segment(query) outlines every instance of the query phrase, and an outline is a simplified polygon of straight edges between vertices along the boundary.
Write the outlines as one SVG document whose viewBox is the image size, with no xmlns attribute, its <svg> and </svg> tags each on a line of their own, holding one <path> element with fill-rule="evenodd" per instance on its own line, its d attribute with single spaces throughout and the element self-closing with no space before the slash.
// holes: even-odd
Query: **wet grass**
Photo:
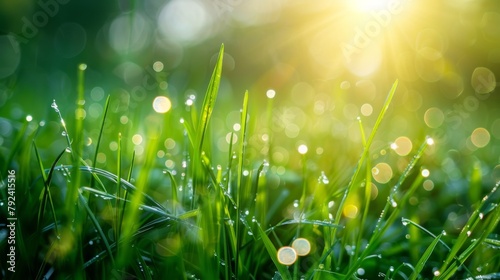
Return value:
<svg viewBox="0 0 500 280">
<path fill-rule="evenodd" d="M 440 218 L 450 199 L 445 192 L 431 198 L 437 206 L 431 209 L 434 219 L 424 218 L 417 202 L 426 195 L 421 186 L 433 170 L 425 164 L 426 150 L 436 144 L 430 137 L 412 140 L 421 146 L 407 156 L 400 174 L 381 186 L 378 196 L 374 195 L 373 167 L 377 162 L 372 145 L 377 138 L 383 138 L 382 124 L 389 115 L 393 97 L 397 94 L 397 80 L 392 86 L 373 126 L 369 128 L 358 118 L 361 142 L 357 164 L 341 174 L 327 174 L 308 168 L 308 152 L 300 150 L 298 180 L 284 178 L 274 187 L 277 175 L 269 153 L 274 148 L 271 140 L 266 143 L 268 152 L 260 160 L 249 156 L 248 148 L 258 110 L 252 107 L 251 95 L 246 91 L 241 107 L 238 131 L 229 132 L 228 150 L 225 163 L 214 164 L 215 152 L 211 121 L 215 110 L 222 70 L 224 49 L 222 45 L 201 108 L 190 105 L 181 116 L 181 123 L 169 116 L 158 122 L 148 119 L 144 122 L 145 142 L 143 154 L 139 156 L 123 147 L 123 134 L 109 135 L 105 129 L 115 122 L 110 116 L 110 98 L 106 98 L 101 120 L 97 126 L 98 136 L 91 145 L 85 143 L 90 125 L 81 114 L 84 109 L 84 66 L 79 66 L 77 103 L 74 108 L 59 108 L 55 100 L 52 105 L 65 141 L 55 154 L 40 146 L 40 133 L 46 128 L 40 125 L 30 131 L 28 121 L 19 125 L 6 155 L 2 155 L 2 176 L 12 169 L 17 171 L 16 205 L 18 221 L 16 232 L 17 272 L 6 271 L 2 255 L 2 279 L 165 279 L 259 279 L 429 279 L 435 277 L 439 279 L 492 279 L 500 277 L 500 243 L 497 234 L 500 210 L 496 185 L 484 187 L 489 190 L 483 197 L 481 168 L 474 167 L 466 180 L 472 190 L 467 193 L 470 205 L 462 206 L 469 209 L 459 231 L 447 233 Z M 172 168 L 161 167 L 157 154 L 166 134 L 175 139 L 182 152 L 179 164 Z M 272 122 L 273 102 L 271 98 L 265 108 L 268 140 L 273 139 Z M 6 216 L 7 191 L 6 178 L 2 177 L 2 216 Z M 113 153 L 103 148 L 106 136 L 115 138 L 116 148 Z M 299 238 L 307 240 L 311 250 L 291 246 Z M 114 165 L 98 166 L 98 158 L 104 154 Z M 77 112 L 67 125 L 63 116 L 64 110 Z M 7 238 L 4 230 L 0 239 L 2 252 L 6 252 Z M 435 190 L 445 183 L 435 179 Z"/>
</svg>

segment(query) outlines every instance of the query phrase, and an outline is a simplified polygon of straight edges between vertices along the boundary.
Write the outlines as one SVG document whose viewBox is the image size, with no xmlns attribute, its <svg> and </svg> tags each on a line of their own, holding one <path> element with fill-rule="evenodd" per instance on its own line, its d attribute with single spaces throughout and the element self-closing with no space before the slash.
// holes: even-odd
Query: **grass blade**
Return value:
<svg viewBox="0 0 500 280">
<path fill-rule="evenodd" d="M 455 271 L 458 267 L 456 260 L 459 252 L 469 238 L 471 232 L 475 231 L 475 229 L 483 219 L 484 214 L 481 211 L 489 200 L 488 198 L 492 195 L 499 189 L 500 183 L 497 183 L 490 193 L 489 195 L 485 196 L 478 207 L 473 213 L 461 231 L 455 242 L 455 243 L 450 252 L 439 271 L 442 272 L 438 279 L 447 279 L 447 277 L 451 275 L 449 271 Z M 500 207 L 497 207 L 492 215 L 493 221 L 487 225 L 486 229 L 484 229 L 480 239 L 481 243 L 493 229 L 494 229 L 500 218 Z M 479 244 L 473 244 L 471 246 L 476 246 Z M 467 250 L 471 250 L 470 246 Z M 460 264 L 463 263 L 459 261 Z"/>
<path fill-rule="evenodd" d="M 286 267 L 286 266 L 280 263 L 277 258 L 277 251 L 272 242 L 262 228 L 257 224 L 259 235 L 272 261 L 275 265 L 282 278 L 286 280 L 292 279 L 290 273 Z"/>
<path fill-rule="evenodd" d="M 439 242 L 443 234 L 441 233 L 435 238 L 434 239 L 424 253 L 417 263 L 413 272 L 410 276 L 410 280 L 414 280 L 417 279 L 420 273 L 424 267 L 427 261 L 434 250 L 434 249 Z"/>
<path fill-rule="evenodd" d="M 354 172 L 339 204 L 337 213 L 334 220 L 334 224 L 339 224 L 343 210 L 344 205 L 348 197 L 354 186 L 354 183 L 356 180 L 363 164 L 369 154 L 369 149 L 372 143 L 376 133 L 388 109 L 396 90 L 398 84 L 398 80 L 396 80 L 393 85 L 379 114 L 374 126 L 366 143 L 364 147 L 362 155 L 358 162 Z M 333 234 L 335 236 L 335 229 Z"/>
<path fill-rule="evenodd" d="M 244 192 L 242 179 L 243 177 L 243 166 L 246 144 L 247 119 L 248 115 L 248 91 L 246 91 L 244 97 L 242 110 L 241 115 L 241 138 L 238 161 L 237 193 L 236 206 L 236 250 L 235 263 L 237 270 L 237 275 L 240 276 L 240 269 L 239 258 L 240 254 L 239 252 L 241 243 L 240 234 L 240 214 L 241 196 Z"/>
<path fill-rule="evenodd" d="M 196 144 L 194 148 L 193 160 L 194 164 L 193 173 L 193 196 L 191 208 L 195 209 L 196 193 L 196 188 L 201 185 L 200 178 L 202 171 L 201 157 L 203 152 L 204 141 L 205 141 L 209 123 L 215 104 L 218 93 L 221 78 L 222 68 L 224 49 L 224 45 L 221 45 L 218 58 L 209 83 L 205 96 L 199 120 L 197 124 L 196 137 Z"/>
<path fill-rule="evenodd" d="M 97 157 L 98 155 L 104 129 L 104 125 L 106 120 L 109 109 L 110 99 L 110 98 L 109 94 L 105 102 L 105 105 L 102 119 L 98 136 L 97 140 L 96 145 L 94 156 L 92 163 L 92 167 L 95 168 L 96 166 L 97 161 Z M 91 182 L 90 186 L 93 187 L 94 185 L 94 177 L 91 177 Z"/>
<path fill-rule="evenodd" d="M 35 142 L 33 140 L 33 144 L 35 152 L 44 184 L 44 193 L 38 214 L 37 227 L 39 231 L 45 210 L 47 198 L 48 198 L 53 216 L 56 234 L 59 235 L 58 225 L 55 208 L 52 199 L 50 192 L 50 185 L 52 178 L 53 172 L 55 168 L 57 163 L 66 151 L 64 150 L 59 154 L 49 170 L 48 176 L 46 175 L 40 155 L 36 146 Z"/>
<path fill-rule="evenodd" d="M 110 258 L 113 267 L 115 263 L 112 251 L 108 241 L 97 219 L 90 208 L 89 207 L 87 202 L 80 192 L 78 194 L 80 203 L 84 208 L 86 211 L 88 216 L 92 222 L 99 235 L 103 241 L 107 252 Z"/>
</svg>

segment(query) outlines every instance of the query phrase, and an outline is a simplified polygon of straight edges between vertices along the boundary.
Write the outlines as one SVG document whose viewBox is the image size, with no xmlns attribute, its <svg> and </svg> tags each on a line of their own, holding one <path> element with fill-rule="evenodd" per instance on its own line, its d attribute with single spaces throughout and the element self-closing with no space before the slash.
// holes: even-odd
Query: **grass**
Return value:
<svg viewBox="0 0 500 280">
<path fill-rule="evenodd" d="M 2 260 L 2 279 L 161 279 L 168 275 L 169 279 L 395 279 L 492 279 L 500 277 L 500 241 L 497 234 L 500 211 L 497 185 L 484 187 L 490 191 L 484 193 L 481 169 L 477 164 L 472 166 L 467 197 L 470 201 L 459 231 L 447 233 L 440 218 L 449 198 L 445 192 L 431 198 L 437 206 L 429 210 L 435 219 L 426 218 L 418 204 L 430 195 L 421 188 L 433 170 L 426 166 L 429 146 L 436 145 L 430 137 L 414 140 L 421 143 L 420 147 L 404 158 L 402 171 L 386 183 L 375 183 L 373 177 L 375 165 L 379 162 L 374 141 L 383 136 L 382 125 L 389 114 L 393 98 L 397 93 L 398 80 L 393 84 L 373 126 L 367 129 L 362 119 L 358 119 L 361 142 L 357 164 L 331 174 L 319 172 L 308 165 L 314 158 L 306 152 L 298 153 L 297 172 L 278 175 L 271 154 L 277 144 L 272 130 L 273 100 L 269 99 L 265 107 L 267 150 L 260 158 L 251 155 L 249 151 L 259 114 L 248 91 L 243 96 L 238 131 L 229 132 L 227 154 L 219 156 L 211 122 L 215 110 L 222 70 L 224 47 L 222 46 L 201 107 L 187 106 L 183 112 L 169 112 L 162 119 L 148 117 L 143 124 L 145 143 L 143 153 L 138 154 L 124 146 L 126 130 L 114 135 L 106 134 L 106 128 L 118 121 L 112 117 L 110 96 L 106 99 L 94 142 L 86 145 L 90 125 L 82 115 L 84 108 L 84 65 L 79 66 L 76 108 L 58 107 L 55 100 L 52 106 L 65 139 L 55 154 L 47 151 L 47 147 L 40 147 L 40 135 L 46 127 L 33 125 L 27 121 L 19 126 L 9 145 L 9 153 L 2 155 L 2 215 L 6 216 L 7 191 L 5 173 L 16 169 L 16 205 L 18 222 L 16 232 L 17 272 L 10 274 Z M 169 168 L 162 167 L 157 155 L 166 137 L 175 140 L 180 156 L 169 155 L 181 164 Z M 308 239 L 311 249 L 306 255 L 296 256 L 301 248 L 287 251 L 293 262 L 287 263 L 278 256 L 278 249 L 291 245 L 298 238 Z M 65 110 L 77 112 L 67 124 L 63 115 Z M 2 233 L 0 246 L 5 253 L 8 245 L 6 235 Z M 117 146 L 113 153 L 103 148 L 111 140 Z M 106 156 L 110 163 L 100 167 L 98 157 Z M 446 183 L 435 178 L 435 190 Z M 375 184 L 380 184 L 378 197 L 373 193 Z M 273 186 L 281 175 L 280 184 Z"/>
</svg>

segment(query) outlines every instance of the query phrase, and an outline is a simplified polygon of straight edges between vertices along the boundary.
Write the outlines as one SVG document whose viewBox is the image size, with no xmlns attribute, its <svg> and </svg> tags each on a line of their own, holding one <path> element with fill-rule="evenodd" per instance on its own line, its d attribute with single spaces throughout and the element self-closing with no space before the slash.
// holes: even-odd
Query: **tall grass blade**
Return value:
<svg viewBox="0 0 500 280">
<path fill-rule="evenodd" d="M 274 264 L 278 270 L 282 279 L 289 280 L 293 279 L 292 278 L 292 277 L 285 265 L 281 264 L 278 260 L 277 255 L 277 251 L 272 242 L 262 228 L 257 224 L 259 235 L 267 251 L 269 256 Z"/>
<path fill-rule="evenodd" d="M 102 118 L 98 136 L 96 143 L 96 146 L 93 159 L 92 162 L 92 167 L 95 168 L 97 163 L 97 158 L 99 153 L 99 149 L 101 144 L 104 127 L 107 116 L 109 109 L 110 100 L 110 96 L 108 95 L 106 99 Z M 94 188 L 94 177 L 91 177 L 91 182 L 90 186 Z"/>
<path fill-rule="evenodd" d="M 128 200 L 129 191 L 126 187 L 124 193 L 123 197 L 123 201 L 120 218 L 119 229 L 121 230 L 123 226 L 123 221 L 125 214 L 126 208 L 126 204 Z M 133 166 L 134 168 L 135 156 L 135 151 L 133 151 L 130 165 L 129 170 L 126 181 L 129 182 L 131 181 Z"/>
<path fill-rule="evenodd" d="M 236 204 L 236 250 L 235 263 L 237 270 L 237 275 L 240 276 L 240 263 L 239 263 L 241 239 L 240 238 L 240 213 L 241 197 L 244 192 L 243 183 L 243 167 L 246 145 L 247 122 L 248 112 L 248 91 L 246 91 L 244 97 L 242 110 L 241 115 L 241 131 L 239 152 L 238 163 L 238 171 L 236 197 L 237 195 Z"/>
<path fill-rule="evenodd" d="M 148 142 L 144 164 L 141 168 L 136 185 L 136 189 L 133 193 L 130 201 L 127 214 L 124 220 L 124 227 L 120 239 L 124 241 L 120 249 L 121 253 L 118 257 L 117 264 L 120 268 L 128 264 L 130 260 L 131 249 L 132 247 L 130 243 L 132 240 L 133 233 L 138 229 L 139 223 L 139 211 L 144 208 L 142 207 L 145 196 L 144 194 L 146 189 L 149 178 L 149 174 L 152 168 L 155 157 L 157 140 L 156 138 L 152 137 Z M 127 181 L 118 178 L 121 182 Z"/>
<path fill-rule="evenodd" d="M 488 234 L 494 229 L 500 218 L 500 207 L 496 207 L 495 211 L 491 214 L 490 214 L 493 219 L 491 223 L 487 224 L 483 222 L 484 214 L 482 211 L 485 207 L 486 203 L 489 202 L 489 197 L 494 194 L 498 190 L 500 183 L 497 183 L 488 196 L 485 196 L 478 207 L 473 213 L 462 229 L 451 250 L 440 269 L 441 274 L 438 279 L 447 279 L 452 271 L 455 271 L 458 267 L 456 260 L 459 252 L 469 238 L 471 232 L 475 232 L 477 226 L 481 223 L 483 223 L 487 225 L 480 234 L 480 238 L 471 244 L 467 250 L 474 248 L 487 237 Z M 462 255 L 462 259 L 467 257 L 470 255 Z M 463 263 L 463 261 L 459 260 L 459 264 Z"/>
<path fill-rule="evenodd" d="M 360 266 L 363 261 L 378 245 L 382 236 L 394 222 L 410 198 L 421 184 L 424 178 L 421 173 L 417 177 L 412 183 L 410 187 L 397 204 L 394 198 L 399 189 L 399 188 L 408 177 L 423 154 L 427 146 L 433 143 L 430 137 L 423 142 L 418 151 L 401 175 L 398 181 L 391 191 L 386 204 L 375 226 L 375 229 L 370 239 L 366 248 L 349 268 L 347 275 L 351 276 Z M 390 209 L 392 209 L 392 211 L 388 218 L 384 220 Z"/>
<path fill-rule="evenodd" d="M 126 203 L 124 202 L 120 210 L 120 200 L 116 198 L 115 203 L 115 226 L 114 224 L 115 229 L 114 234 L 115 232 L 115 241 L 119 240 L 121 230 L 121 226 L 125 212 Z M 121 145 L 122 147 L 121 140 L 121 133 L 118 134 L 117 156 L 116 165 L 117 163 L 116 175 L 118 179 L 116 183 L 116 189 L 117 197 L 121 198 L 121 190 L 122 190 L 120 181 L 122 177 L 121 172 L 121 164 L 122 158 Z"/>
<path fill-rule="evenodd" d="M 97 231 L 100 237 L 104 243 L 105 247 L 110 259 L 113 267 L 115 263 L 112 251 L 106 236 L 103 231 L 97 219 L 88 205 L 87 201 L 85 199 L 80 192 L 79 194 L 78 192 L 80 204 L 83 205 L 83 206 L 87 213 L 94 227 Z"/>
<path fill-rule="evenodd" d="M 197 124 L 196 135 L 196 141 L 194 146 L 193 163 L 194 161 L 193 176 L 193 196 L 191 208 L 195 209 L 196 193 L 196 187 L 203 185 L 199 178 L 201 171 L 201 158 L 203 151 L 204 141 L 205 141 L 209 123 L 218 93 L 221 78 L 222 68 L 224 49 L 224 45 L 221 45 L 218 58 L 207 89 L 201 111 L 200 118 Z"/>
<path fill-rule="evenodd" d="M 170 180 L 171 184 L 172 205 L 172 211 L 174 216 L 177 216 L 177 210 L 179 203 L 177 192 L 177 188 L 178 188 L 176 181 L 173 175 L 170 171 L 166 171 Z"/>
<path fill-rule="evenodd" d="M 371 197 L 371 183 L 372 185 L 371 162 L 369 155 L 366 159 L 366 165 L 365 170 L 366 170 L 364 183 L 365 187 L 364 198 L 364 202 L 363 204 L 364 210 L 360 220 L 359 229 L 357 235 L 358 235 L 356 243 L 356 246 L 353 259 L 357 259 L 359 255 L 361 249 L 361 245 L 363 236 L 363 227 L 366 223 L 366 220 L 369 214 Z M 364 128 L 362 124 L 361 118 L 358 118 L 358 120 L 361 136 L 362 141 L 364 146 L 366 146 L 366 139 L 365 132 Z"/>
<path fill-rule="evenodd" d="M 59 154 L 49 170 L 49 172 L 47 176 L 39 153 L 36 145 L 33 140 L 33 144 L 35 153 L 42 177 L 44 185 L 44 189 L 43 194 L 42 201 L 38 212 L 37 229 L 40 230 L 43 217 L 45 210 L 47 199 L 49 200 L 50 205 L 50 209 L 52 213 L 54 222 L 55 230 L 56 234 L 59 235 L 58 224 L 57 220 L 56 213 L 52 197 L 50 191 L 50 186 L 54 169 L 55 169 L 57 163 L 64 154 L 66 150 L 64 150 Z"/>
<path fill-rule="evenodd" d="M 396 80 L 393 85 L 380 112 L 373 128 L 368 139 L 365 144 L 361 158 L 360 158 L 356 167 L 354 173 L 351 178 L 341 200 L 339 204 L 337 213 L 334 220 L 334 224 L 339 224 L 342 214 L 345 202 L 346 202 L 347 198 L 354 187 L 354 184 L 357 178 L 363 164 L 366 159 L 369 155 L 369 150 L 374 138 L 377 131 L 388 109 L 396 90 L 398 84 L 398 80 Z M 335 236 L 335 229 L 333 234 Z"/>
<path fill-rule="evenodd" d="M 410 276 L 409 280 L 416 280 L 427 262 L 427 261 L 431 255 L 433 253 L 434 249 L 439 242 L 443 234 L 441 233 L 435 238 L 426 250 L 422 255 L 422 256 L 417 263 L 413 272 Z"/>
</svg>

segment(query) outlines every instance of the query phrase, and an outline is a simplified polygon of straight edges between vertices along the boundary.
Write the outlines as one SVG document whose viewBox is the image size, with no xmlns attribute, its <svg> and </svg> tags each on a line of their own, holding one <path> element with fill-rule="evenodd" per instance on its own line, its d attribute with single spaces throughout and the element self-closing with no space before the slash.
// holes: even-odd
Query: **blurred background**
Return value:
<svg viewBox="0 0 500 280">
<path fill-rule="evenodd" d="M 398 79 L 399 85 L 391 107 L 373 145 L 376 184 L 384 184 L 403 170 L 418 146 L 430 135 L 437 144 L 428 151 L 425 162 L 431 171 L 430 178 L 454 190 L 467 191 L 460 179 L 468 178 L 472 167 L 479 164 L 488 190 L 500 177 L 500 128 L 499 97 L 496 78 L 500 72 L 500 4 L 496 1 L 445 0 L 441 1 L 387 0 L 314 1 L 292 0 L 158 0 L 136 1 L 21 0 L 0 2 L 0 141 L 2 153 L 6 154 L 19 127 L 28 119 L 32 130 L 39 128 L 37 142 L 49 163 L 65 143 L 58 118 L 50 104 L 56 101 L 64 117 L 71 119 L 75 111 L 77 69 L 81 63 L 85 64 L 85 116 L 88 153 L 92 154 L 107 95 L 112 97 L 102 150 L 97 158 L 98 166 L 112 168 L 119 132 L 128 155 L 134 149 L 140 161 L 149 137 L 149 125 L 161 130 L 161 144 L 157 154 L 159 168 L 175 170 L 181 166 L 185 140 L 179 120 L 189 116 L 194 107 L 199 109 L 221 44 L 225 45 L 224 65 L 221 86 L 212 123 L 213 163 L 225 165 L 231 132 L 240 130 L 240 112 L 244 91 L 249 90 L 250 111 L 249 163 L 270 160 L 273 172 L 281 178 L 291 170 L 300 170 L 301 154 L 296 151 L 300 145 L 307 145 L 308 172 L 319 175 L 322 170 L 330 177 L 349 177 L 362 148 L 358 117 L 369 134 L 391 86 Z M 431 180 L 426 191 L 432 191 L 434 184 Z"/>
</svg>

